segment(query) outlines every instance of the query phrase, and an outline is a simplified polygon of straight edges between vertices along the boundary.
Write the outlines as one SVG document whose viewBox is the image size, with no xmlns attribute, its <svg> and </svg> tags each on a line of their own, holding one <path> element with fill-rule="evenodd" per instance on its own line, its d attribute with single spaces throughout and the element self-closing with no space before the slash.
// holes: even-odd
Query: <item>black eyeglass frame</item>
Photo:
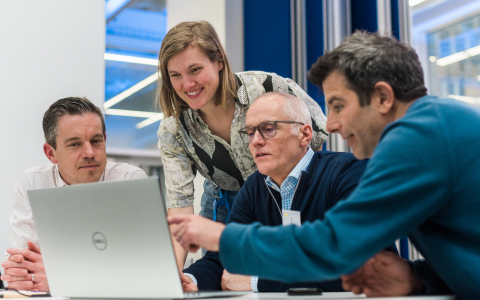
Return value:
<svg viewBox="0 0 480 300">
<path fill-rule="evenodd" d="M 249 144 L 251 142 L 247 132 L 246 131 L 247 128 L 255 130 L 254 131 L 254 135 L 257 130 L 259 132 L 261 136 L 265 139 L 272 138 L 276 136 L 277 128 L 277 123 L 296 124 L 298 124 L 305 125 L 305 124 L 301 122 L 291 121 L 266 121 L 261 123 L 255 127 L 245 127 L 239 130 L 238 132 L 243 139 L 245 143 Z M 272 124 L 274 125 L 275 133 L 270 137 L 266 137 L 263 132 L 259 127 L 268 123 Z"/>
</svg>

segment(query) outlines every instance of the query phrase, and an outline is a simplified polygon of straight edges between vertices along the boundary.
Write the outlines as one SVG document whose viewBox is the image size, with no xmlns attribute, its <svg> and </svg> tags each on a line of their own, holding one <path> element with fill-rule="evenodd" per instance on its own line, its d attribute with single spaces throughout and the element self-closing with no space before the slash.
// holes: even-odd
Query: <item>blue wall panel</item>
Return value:
<svg viewBox="0 0 480 300">
<path fill-rule="evenodd" d="M 392 29 L 392 33 L 399 41 L 400 39 L 400 28 L 399 9 L 399 5 L 398 0 L 391 0 L 391 13 Z"/>
<path fill-rule="evenodd" d="M 306 18 L 307 62 L 307 69 L 309 70 L 313 64 L 317 61 L 318 57 L 322 56 L 324 52 L 323 17 L 323 1 L 313 0 L 306 0 Z M 318 87 L 309 82 L 308 81 L 307 91 L 310 96 L 321 106 L 323 111 L 325 111 L 325 106 L 324 97 L 322 93 L 320 93 Z"/>
<path fill-rule="evenodd" d="M 374 32 L 378 30 L 377 17 L 377 5 L 376 0 L 351 0 L 352 34 L 357 29 L 361 30 L 365 30 L 369 32 Z"/>
<path fill-rule="evenodd" d="M 284 77 L 291 78 L 292 76 L 291 60 L 290 23 L 290 0 L 244 0 L 244 53 L 245 71 L 256 70 L 272 72 Z"/>
</svg>

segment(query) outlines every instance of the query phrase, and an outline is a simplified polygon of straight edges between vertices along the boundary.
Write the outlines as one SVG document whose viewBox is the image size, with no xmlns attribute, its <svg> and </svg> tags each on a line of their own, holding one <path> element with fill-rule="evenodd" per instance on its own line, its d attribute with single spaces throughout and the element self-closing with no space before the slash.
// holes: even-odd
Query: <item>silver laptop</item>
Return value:
<svg viewBox="0 0 480 300">
<path fill-rule="evenodd" d="M 196 298 L 241 295 L 246 292 L 214 292 L 184 293 L 178 272 L 166 217 L 165 203 L 160 191 L 158 178 L 152 177 L 139 180 L 95 183 L 28 191 L 30 201 L 50 288 L 51 295 L 75 298 Z"/>
</svg>

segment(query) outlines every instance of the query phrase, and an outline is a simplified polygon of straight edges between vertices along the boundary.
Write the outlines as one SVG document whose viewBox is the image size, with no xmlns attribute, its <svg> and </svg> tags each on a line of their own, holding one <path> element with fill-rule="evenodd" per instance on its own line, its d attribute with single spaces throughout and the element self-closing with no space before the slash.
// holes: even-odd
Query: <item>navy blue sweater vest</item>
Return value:
<svg viewBox="0 0 480 300">
<path fill-rule="evenodd" d="M 306 171 L 302 172 L 291 206 L 291 210 L 300 211 L 302 223 L 324 218 L 325 213 L 339 201 L 347 198 L 355 188 L 365 169 L 366 163 L 355 159 L 352 154 L 320 151 L 315 153 Z M 269 226 L 282 226 L 282 217 L 270 193 L 271 192 L 274 196 L 280 208 L 282 206 L 280 193 L 272 189 L 268 190 L 265 180 L 267 176 L 261 174 L 257 171 L 248 178 L 236 197 L 230 216 L 230 222 L 249 224 L 256 222 Z M 207 252 L 204 257 L 182 272 L 194 275 L 197 280 L 199 290 L 221 290 L 221 278 L 224 271 L 217 252 Z M 340 280 L 317 282 L 284 283 L 270 280 L 259 279 L 257 287 L 260 292 L 285 292 L 288 288 L 297 287 L 319 287 L 326 291 L 343 291 Z M 393 244 L 388 250 L 398 252 Z M 285 260 L 295 260 L 295 257 L 285 257 Z"/>
</svg>

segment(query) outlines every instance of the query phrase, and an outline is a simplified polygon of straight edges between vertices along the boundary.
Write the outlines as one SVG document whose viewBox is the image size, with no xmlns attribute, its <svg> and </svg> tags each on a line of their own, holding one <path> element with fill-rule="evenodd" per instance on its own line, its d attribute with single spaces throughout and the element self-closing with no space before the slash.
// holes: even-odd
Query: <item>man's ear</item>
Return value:
<svg viewBox="0 0 480 300">
<path fill-rule="evenodd" d="M 374 89 L 374 94 L 372 100 L 380 113 L 383 114 L 388 114 L 391 110 L 395 103 L 395 99 L 394 92 L 392 88 L 387 82 L 380 81 L 375 84 Z"/>
<path fill-rule="evenodd" d="M 300 128 L 300 132 L 301 138 L 300 144 L 302 147 L 308 145 L 311 141 L 313 137 L 313 130 L 311 125 L 305 124 Z"/>
<path fill-rule="evenodd" d="M 44 143 L 43 148 L 44 152 L 46 156 L 51 162 L 55 164 L 59 161 L 56 160 L 55 154 L 56 156 L 55 150 L 50 144 L 46 143 Z"/>
</svg>

